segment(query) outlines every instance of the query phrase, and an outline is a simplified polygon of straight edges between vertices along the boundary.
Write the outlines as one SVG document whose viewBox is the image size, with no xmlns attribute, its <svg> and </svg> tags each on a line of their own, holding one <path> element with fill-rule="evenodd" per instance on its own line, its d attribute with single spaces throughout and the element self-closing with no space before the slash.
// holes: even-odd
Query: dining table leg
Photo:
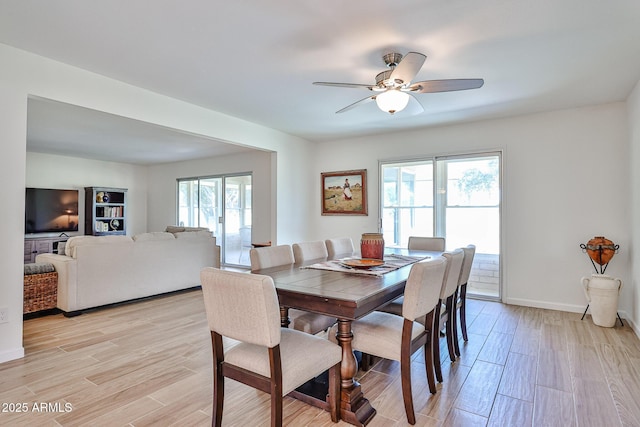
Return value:
<svg viewBox="0 0 640 427">
<path fill-rule="evenodd" d="M 288 313 L 289 313 L 289 309 L 288 307 L 280 306 L 281 326 L 281 327 L 285 328 L 289 328 L 290 321 Z"/>
<path fill-rule="evenodd" d="M 346 422 L 358 426 L 364 426 L 369 423 L 376 413 L 376 411 L 362 393 L 360 384 L 355 378 L 358 368 L 357 360 L 353 351 L 352 344 L 353 335 L 351 327 L 351 320 L 345 319 L 338 319 L 338 325 L 336 333 L 336 338 L 342 349 L 342 358 L 340 371 L 341 377 L 341 389 L 340 418 Z"/>
</svg>

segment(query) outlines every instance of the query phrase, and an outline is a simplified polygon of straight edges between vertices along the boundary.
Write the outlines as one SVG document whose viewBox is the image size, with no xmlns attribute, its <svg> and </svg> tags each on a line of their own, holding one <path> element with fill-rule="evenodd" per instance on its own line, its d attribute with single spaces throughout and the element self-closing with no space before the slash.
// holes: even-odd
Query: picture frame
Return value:
<svg viewBox="0 0 640 427">
<path fill-rule="evenodd" d="M 367 198 L 367 185 L 366 180 L 367 172 L 365 168 L 360 170 L 352 170 L 321 173 L 321 201 L 322 215 L 368 215 Z"/>
</svg>

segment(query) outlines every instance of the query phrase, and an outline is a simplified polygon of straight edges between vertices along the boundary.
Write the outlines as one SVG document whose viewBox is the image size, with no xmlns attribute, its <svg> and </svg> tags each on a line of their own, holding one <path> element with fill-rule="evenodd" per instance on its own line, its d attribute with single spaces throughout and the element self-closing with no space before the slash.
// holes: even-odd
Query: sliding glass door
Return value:
<svg viewBox="0 0 640 427">
<path fill-rule="evenodd" d="M 406 247 L 409 236 L 445 236 L 448 250 L 471 244 L 476 244 L 476 253 L 467 292 L 474 296 L 499 299 L 500 295 L 500 200 L 501 188 L 500 153 L 485 153 L 487 154 L 438 157 L 417 161 L 381 163 L 381 223 L 386 245 Z"/>
<path fill-rule="evenodd" d="M 398 163 L 383 164 L 381 176 L 383 177 L 381 201 L 382 200 L 382 229 L 386 246 L 406 247 L 409 236 L 434 236 L 433 162 L 429 161 L 424 162 Z"/>
<path fill-rule="evenodd" d="M 252 188 L 251 179 L 251 175 L 236 176 L 226 177 L 224 181 L 224 220 L 225 264 L 230 265 L 235 265 L 250 266 L 249 252 L 251 248 L 251 194 Z"/>
<path fill-rule="evenodd" d="M 251 247 L 252 187 L 250 174 L 232 175 L 178 179 L 178 226 L 206 227 L 211 230 L 221 248 L 221 263 L 227 265 L 250 266 L 249 251 Z"/>
</svg>

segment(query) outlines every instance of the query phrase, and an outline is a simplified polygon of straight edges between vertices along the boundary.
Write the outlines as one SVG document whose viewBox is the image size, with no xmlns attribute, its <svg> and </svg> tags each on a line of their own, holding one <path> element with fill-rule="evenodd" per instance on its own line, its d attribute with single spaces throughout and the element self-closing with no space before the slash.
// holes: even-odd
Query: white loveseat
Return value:
<svg viewBox="0 0 640 427">
<path fill-rule="evenodd" d="M 200 285 L 200 270 L 204 267 L 220 267 L 220 249 L 211 233 L 207 231 L 187 231 L 174 233 L 164 232 L 143 233 L 132 237 L 126 236 L 78 236 L 70 238 L 64 247 L 64 255 L 56 254 L 39 254 L 36 258 L 36 262 L 45 262 L 53 264 L 58 274 L 58 284 L 57 307 L 69 315 L 77 314 L 85 309 L 152 296 L 193 287 Z"/>
</svg>

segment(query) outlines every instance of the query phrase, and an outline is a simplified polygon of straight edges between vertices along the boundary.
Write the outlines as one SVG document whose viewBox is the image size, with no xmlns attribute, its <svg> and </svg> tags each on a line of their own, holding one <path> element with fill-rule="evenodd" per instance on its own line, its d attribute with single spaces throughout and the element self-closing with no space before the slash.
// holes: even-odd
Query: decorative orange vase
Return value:
<svg viewBox="0 0 640 427">
<path fill-rule="evenodd" d="M 611 240 L 607 239 L 603 236 L 596 236 L 587 242 L 586 247 L 586 251 L 590 258 L 596 263 L 602 266 L 608 264 L 616 252 L 616 246 Z"/>
<path fill-rule="evenodd" d="M 384 254 L 384 241 L 382 233 L 363 233 L 361 239 L 361 257 L 366 258 L 383 260 Z"/>
</svg>

